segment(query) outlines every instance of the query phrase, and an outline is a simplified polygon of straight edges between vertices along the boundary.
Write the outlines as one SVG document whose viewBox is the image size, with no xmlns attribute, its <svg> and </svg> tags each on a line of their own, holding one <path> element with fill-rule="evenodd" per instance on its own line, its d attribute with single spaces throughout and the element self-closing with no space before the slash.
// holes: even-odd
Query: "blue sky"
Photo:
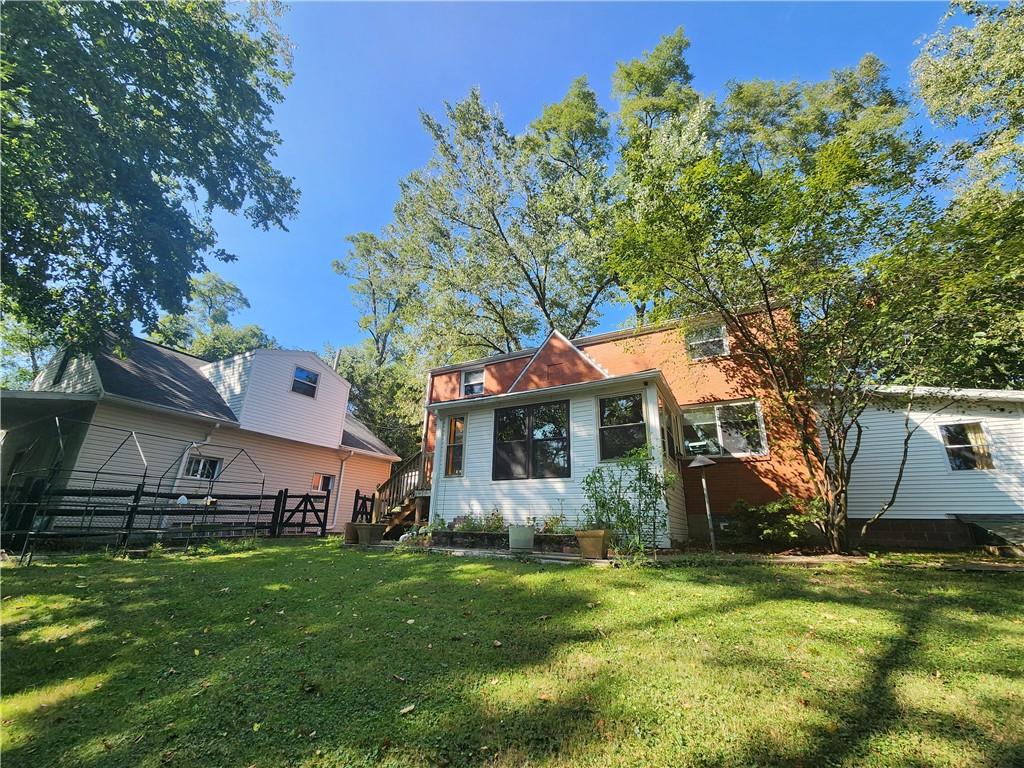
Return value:
<svg viewBox="0 0 1024 768">
<path fill-rule="evenodd" d="M 319 351 L 327 341 L 336 345 L 355 343 L 361 336 L 345 279 L 332 273 L 331 262 L 345 253 L 345 235 L 364 230 L 377 231 L 389 221 L 399 179 L 426 162 L 432 149 L 419 121 L 419 109 L 438 114 L 444 101 L 460 100 L 474 86 L 480 86 L 485 102 L 499 107 L 511 130 L 522 130 L 545 105 L 561 99 L 573 78 L 585 73 L 609 110 L 611 74 L 617 61 L 636 58 L 681 24 L 692 42 L 688 57 L 698 91 L 721 93 L 726 82 L 753 78 L 822 80 L 834 68 L 851 66 L 867 51 L 887 62 L 893 83 L 906 86 L 919 38 L 934 31 L 946 7 L 943 3 L 762 3 L 372 4 L 305 2 L 291 5 L 282 25 L 295 44 L 295 78 L 276 114 L 275 125 L 284 138 L 277 166 L 295 178 L 302 193 L 299 214 L 286 232 L 252 230 L 242 217 L 219 215 L 215 221 L 224 247 L 240 256 L 236 263 L 209 265 L 242 288 L 252 306 L 235 321 L 261 323 L 284 346 Z M 616 328 L 624 313 L 611 310 L 600 328 Z"/>
</svg>

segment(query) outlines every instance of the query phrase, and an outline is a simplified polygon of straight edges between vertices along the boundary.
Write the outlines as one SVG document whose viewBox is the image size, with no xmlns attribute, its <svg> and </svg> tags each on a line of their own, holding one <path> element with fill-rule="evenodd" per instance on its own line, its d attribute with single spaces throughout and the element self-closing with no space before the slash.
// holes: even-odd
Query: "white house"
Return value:
<svg viewBox="0 0 1024 768">
<path fill-rule="evenodd" d="M 894 504 L 872 527 L 872 535 L 897 543 L 931 545 L 970 544 L 972 535 L 967 526 L 972 522 L 984 526 L 993 521 L 1024 517 L 1024 391 L 1004 390 L 889 387 L 879 390 L 880 404 L 867 410 L 860 419 L 864 434 L 849 490 L 850 529 L 857 529 L 889 500 L 899 470 L 905 435 L 910 434 L 904 476 Z"/>
</svg>

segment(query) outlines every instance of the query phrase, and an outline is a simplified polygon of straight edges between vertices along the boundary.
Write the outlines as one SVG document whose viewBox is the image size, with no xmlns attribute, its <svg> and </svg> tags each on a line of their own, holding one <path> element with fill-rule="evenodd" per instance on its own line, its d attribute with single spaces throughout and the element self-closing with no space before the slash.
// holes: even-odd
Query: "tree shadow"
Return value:
<svg viewBox="0 0 1024 768">
<path fill-rule="evenodd" d="M 1021 735 L 1008 733 L 1001 742 L 981 725 L 942 713 L 909 710 L 901 678 L 932 671 L 938 630 L 978 649 L 956 661 L 964 674 L 1020 678 L 1020 663 L 1002 649 L 1021 638 L 992 622 L 1020 611 L 1001 574 L 945 574 L 873 569 L 812 571 L 761 566 L 611 571 L 581 570 L 518 563 L 350 551 L 321 543 L 267 545 L 253 552 L 205 558 L 56 565 L 5 572 L 4 699 L 38 696 L 34 705 L 4 710 L 18 731 L 5 737 L 4 758 L 12 765 L 252 765 L 480 765 L 649 763 L 673 754 L 681 765 L 837 765 L 864 761 L 878 739 L 895 729 L 920 729 L 923 734 L 976 745 L 992 764 L 1010 765 L 1021 756 Z M 821 649 L 823 659 L 858 660 L 855 696 L 830 688 L 828 670 L 807 681 L 800 674 L 810 655 L 785 651 L 804 641 Z M 775 733 L 769 720 L 738 731 L 721 724 L 749 704 L 802 700 L 800 713 L 779 718 L 801 732 L 798 739 Z M 738 685 L 765 676 L 740 703 L 710 699 L 671 704 L 694 695 L 678 668 Z M 665 688 L 637 687 L 636 665 L 646 663 L 645 642 L 663 656 Z M 1020 705 L 993 689 L 978 708 L 1024 723 Z M 641 594 L 657 609 L 632 610 Z M 883 619 L 869 630 L 845 621 Z M 761 640 L 734 648 L 733 635 Z M 717 730 L 730 735 L 727 743 L 714 742 Z M 814 627 L 813 641 L 805 641 L 806 624 Z"/>
</svg>

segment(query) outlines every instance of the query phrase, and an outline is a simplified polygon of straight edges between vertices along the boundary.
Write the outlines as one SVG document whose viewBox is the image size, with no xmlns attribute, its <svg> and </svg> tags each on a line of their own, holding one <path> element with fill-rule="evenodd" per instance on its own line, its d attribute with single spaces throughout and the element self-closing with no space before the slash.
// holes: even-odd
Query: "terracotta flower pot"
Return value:
<svg viewBox="0 0 1024 768">
<path fill-rule="evenodd" d="M 605 530 L 576 530 L 575 534 L 578 540 L 581 557 L 585 559 L 604 559 L 607 557 L 609 545 L 609 531 Z"/>
<path fill-rule="evenodd" d="M 385 528 L 383 524 L 360 523 L 355 524 L 358 534 L 358 543 L 363 546 L 380 544 Z"/>
<path fill-rule="evenodd" d="M 534 548 L 535 527 L 531 525 L 510 525 L 508 529 L 509 550 L 515 552 L 532 552 Z"/>
</svg>

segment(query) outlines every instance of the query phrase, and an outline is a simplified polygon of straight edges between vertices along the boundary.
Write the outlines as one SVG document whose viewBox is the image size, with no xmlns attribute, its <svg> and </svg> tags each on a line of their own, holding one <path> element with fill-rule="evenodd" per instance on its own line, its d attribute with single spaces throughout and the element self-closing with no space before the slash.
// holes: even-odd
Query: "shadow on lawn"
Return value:
<svg viewBox="0 0 1024 768">
<path fill-rule="evenodd" d="M 864 755 L 875 736 L 908 724 L 967 741 L 992 740 L 970 724 L 919 718 L 901 708 L 895 688 L 899 675 L 927 668 L 919 649 L 951 597 L 931 590 L 925 573 L 912 599 L 895 597 L 896 579 L 878 569 L 868 595 L 859 583 L 816 590 L 813 573 L 789 569 L 751 568 L 685 569 L 620 574 L 594 572 L 593 579 L 573 579 L 529 565 L 351 552 L 322 544 L 302 547 L 270 546 L 234 557 L 118 562 L 22 570 L 4 575 L 8 594 L 33 596 L 42 602 L 24 622 L 4 627 L 4 698 L 50 689 L 45 706 L 14 718 L 32 737 L 8 742 L 3 756 L 9 765 L 48 765 L 63 760 L 79 766 L 186 764 L 226 765 L 341 764 L 482 764 L 496 759 L 507 766 L 606 750 L 604 705 L 627 694 L 628 671 L 602 665 L 564 682 L 558 697 L 547 701 L 515 672 L 543 670 L 568 649 L 710 620 L 726 622 L 770 601 L 788 601 L 886 611 L 897 625 L 874 651 L 859 697 L 825 696 L 815 703 L 835 726 L 815 729 L 799 751 L 753 729 L 740 750 L 708 764 L 842 765 Z M 651 584 L 650 579 L 669 590 L 674 582 L 720 586 L 726 594 L 696 605 L 670 605 L 653 620 L 618 620 L 610 630 L 593 625 L 599 585 L 621 591 Z M 994 598 L 982 577 L 962 587 L 954 602 L 1001 614 L 1012 609 L 1012 598 Z M 1009 734 L 999 753 L 985 748 L 993 764 L 1018 765 L 1023 756 L 1020 737 Z M 68 676 L 101 675 L 100 685 L 62 696 Z M 1002 659 L 975 658 L 978 673 L 1013 674 Z M 655 704 L 631 701 L 636 721 L 658 722 Z M 721 654 L 715 663 L 772 665 L 775 660 Z M 957 627 L 962 637 L 975 638 L 987 630 L 982 621 Z M 67 626 L 67 637 L 53 636 L 55 626 Z M 828 642 L 845 643 L 840 633 Z"/>
</svg>

